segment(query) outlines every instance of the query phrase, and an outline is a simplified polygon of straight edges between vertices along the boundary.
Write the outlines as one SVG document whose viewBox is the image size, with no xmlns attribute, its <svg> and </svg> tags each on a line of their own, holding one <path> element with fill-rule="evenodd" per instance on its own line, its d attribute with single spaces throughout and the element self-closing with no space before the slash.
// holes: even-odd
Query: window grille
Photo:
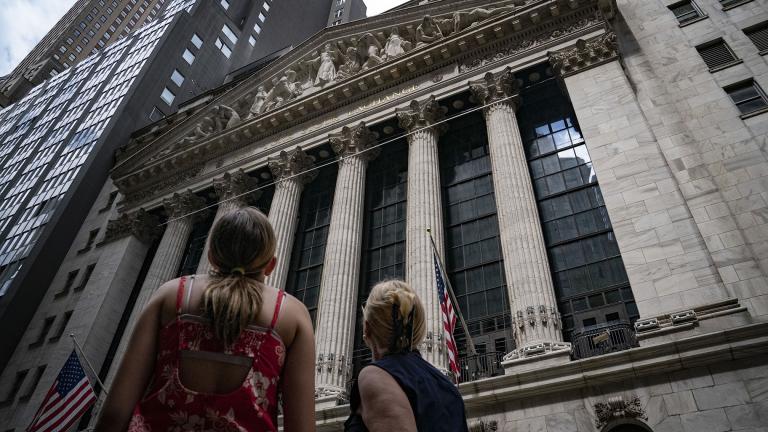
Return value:
<svg viewBox="0 0 768 432">
<path fill-rule="evenodd" d="M 694 1 L 682 1 L 684 2 L 677 3 L 669 7 L 681 25 L 689 23 L 705 16 L 698 6 Z"/>
<path fill-rule="evenodd" d="M 766 22 L 757 27 L 753 27 L 752 29 L 745 30 L 745 33 L 757 48 L 762 52 L 768 50 L 768 22 Z"/>
<path fill-rule="evenodd" d="M 728 45 L 721 39 L 696 48 L 698 51 L 710 70 L 716 69 L 731 64 L 738 59 Z"/>
</svg>

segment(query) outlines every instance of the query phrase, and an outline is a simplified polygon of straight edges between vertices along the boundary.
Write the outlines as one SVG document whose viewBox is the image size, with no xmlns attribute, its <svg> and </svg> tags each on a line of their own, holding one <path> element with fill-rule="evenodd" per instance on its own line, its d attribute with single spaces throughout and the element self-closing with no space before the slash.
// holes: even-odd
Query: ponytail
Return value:
<svg viewBox="0 0 768 432">
<path fill-rule="evenodd" d="M 407 283 L 397 280 L 391 280 L 378 283 L 371 291 L 364 310 L 364 318 L 370 329 L 370 336 L 375 344 L 382 347 L 387 347 L 389 353 L 398 353 L 411 351 L 417 349 L 425 335 L 425 313 L 419 297 Z"/>
</svg>

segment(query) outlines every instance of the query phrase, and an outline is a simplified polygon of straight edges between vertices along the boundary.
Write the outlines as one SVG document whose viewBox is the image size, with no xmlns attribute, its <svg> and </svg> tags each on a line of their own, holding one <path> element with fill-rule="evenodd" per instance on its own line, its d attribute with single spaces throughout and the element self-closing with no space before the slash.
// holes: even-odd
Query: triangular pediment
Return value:
<svg viewBox="0 0 768 432">
<path fill-rule="evenodd" d="M 443 0 L 404 8 L 370 18 L 323 30 L 256 73 L 219 94 L 212 94 L 207 102 L 182 115 L 172 123 L 125 146 L 118 155 L 112 178 L 124 194 L 145 187 L 157 176 L 180 170 L 180 164 L 201 166 L 204 162 L 232 150 L 243 143 L 253 142 L 332 109 L 340 104 L 365 97 L 387 87 L 479 52 L 486 52 L 493 43 L 525 33 L 533 34 L 531 30 L 565 15 L 597 11 L 600 0 L 510 0 L 506 1 L 472 0 L 447 1 Z"/>
</svg>

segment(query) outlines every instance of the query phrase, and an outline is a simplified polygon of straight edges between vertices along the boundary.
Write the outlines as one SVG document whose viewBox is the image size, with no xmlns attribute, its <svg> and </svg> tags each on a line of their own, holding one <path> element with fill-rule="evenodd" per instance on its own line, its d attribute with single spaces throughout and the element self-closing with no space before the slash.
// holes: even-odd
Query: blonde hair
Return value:
<svg viewBox="0 0 768 432">
<path fill-rule="evenodd" d="M 245 207 L 225 214 L 213 224 L 209 238 L 209 261 L 216 270 L 212 271 L 210 281 L 203 293 L 203 307 L 205 316 L 211 321 L 214 332 L 219 339 L 230 345 L 237 339 L 242 331 L 256 318 L 263 304 L 262 282 L 257 280 L 274 256 L 276 247 L 276 240 L 274 230 L 266 216 L 256 208 Z"/>
<path fill-rule="evenodd" d="M 425 336 L 425 312 L 422 304 L 415 292 L 406 282 L 399 280 L 389 280 L 378 283 L 372 288 L 363 311 L 364 319 L 369 330 L 369 338 L 371 342 L 380 347 L 387 347 L 390 353 L 416 350 Z"/>
</svg>

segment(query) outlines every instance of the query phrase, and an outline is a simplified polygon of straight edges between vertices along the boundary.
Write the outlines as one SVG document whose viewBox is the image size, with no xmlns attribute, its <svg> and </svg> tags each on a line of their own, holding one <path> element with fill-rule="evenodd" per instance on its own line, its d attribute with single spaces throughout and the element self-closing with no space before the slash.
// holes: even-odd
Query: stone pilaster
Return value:
<svg viewBox="0 0 768 432">
<path fill-rule="evenodd" d="M 106 384 L 109 386 L 125 350 L 128 341 L 139 316 L 153 294 L 159 286 L 175 277 L 181 264 L 189 236 L 196 216 L 189 214 L 204 207 L 205 201 L 190 191 L 176 193 L 170 198 L 163 201 L 169 219 L 149 269 L 142 285 L 115 357 L 116 361 L 110 371 Z"/>
<path fill-rule="evenodd" d="M 563 343 L 552 278 L 532 183 L 515 113 L 520 104 L 519 83 L 508 67 L 499 74 L 488 73 L 482 80 L 470 82 L 470 88 L 477 102 L 487 106 L 484 110 L 493 175 L 494 189 L 497 197 L 504 197 L 504 204 L 497 207 L 501 243 L 511 312 L 514 318 L 516 350 L 506 356 L 510 359 L 551 351 L 569 349 L 569 344 Z"/>
<path fill-rule="evenodd" d="M 367 162 L 377 155 L 379 149 L 369 150 L 376 143 L 374 135 L 362 122 L 352 128 L 344 127 L 340 133 L 331 135 L 330 140 L 333 149 L 340 157 L 338 172 L 325 255 L 319 296 L 318 315 L 316 330 L 317 359 L 316 382 L 316 395 L 319 403 L 334 403 L 339 399 L 346 399 L 346 384 L 350 377 L 352 349 L 356 312 L 357 294 L 361 262 L 365 185 Z"/>
<path fill-rule="evenodd" d="M 298 214 L 301 195 L 305 184 L 313 180 L 317 175 L 316 171 L 307 171 L 313 167 L 312 159 L 299 146 L 289 151 L 283 151 L 277 156 L 269 159 L 269 167 L 276 182 L 274 196 L 270 208 L 269 219 L 275 230 L 277 245 L 276 255 L 277 263 L 273 272 L 267 280 L 269 284 L 278 289 L 284 289 L 290 264 L 290 253 L 293 247 L 295 233 L 298 220 Z"/>
<path fill-rule="evenodd" d="M 224 214 L 248 205 L 256 201 L 261 195 L 261 191 L 254 191 L 258 182 L 255 178 L 248 175 L 241 169 L 231 173 L 226 173 L 221 177 L 214 179 L 213 183 L 219 202 L 218 208 L 214 218 L 213 224 L 215 224 Z M 208 258 L 209 244 L 208 240 L 206 240 L 202 255 L 196 273 L 199 274 L 207 274 L 211 268 Z"/>
<path fill-rule="evenodd" d="M 440 308 L 437 292 L 433 259 L 433 251 L 428 231 L 431 230 L 439 253 L 444 257 L 443 225 L 438 147 L 439 136 L 446 130 L 445 123 L 440 123 L 444 118 L 447 108 L 440 106 L 433 96 L 423 101 L 412 101 L 409 107 L 396 111 L 400 126 L 409 132 L 408 139 L 409 144 L 406 233 L 406 279 L 420 296 L 426 311 L 427 335 L 421 350 L 425 359 L 442 370 L 446 370 L 447 361 Z"/>
</svg>

